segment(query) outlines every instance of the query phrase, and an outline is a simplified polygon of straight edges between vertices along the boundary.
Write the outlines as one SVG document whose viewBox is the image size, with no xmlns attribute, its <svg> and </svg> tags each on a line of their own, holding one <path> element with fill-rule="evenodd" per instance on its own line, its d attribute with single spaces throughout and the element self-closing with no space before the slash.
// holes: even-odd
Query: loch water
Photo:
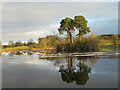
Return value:
<svg viewBox="0 0 120 90">
<path fill-rule="evenodd" d="M 84 57 L 78 57 L 56 58 L 58 57 L 52 58 L 40 58 L 40 56 L 38 55 L 24 55 L 2 56 L 2 87 L 5 88 L 117 88 L 118 86 L 118 61 L 119 57 L 117 54 L 115 55 L 100 56 Z"/>
</svg>

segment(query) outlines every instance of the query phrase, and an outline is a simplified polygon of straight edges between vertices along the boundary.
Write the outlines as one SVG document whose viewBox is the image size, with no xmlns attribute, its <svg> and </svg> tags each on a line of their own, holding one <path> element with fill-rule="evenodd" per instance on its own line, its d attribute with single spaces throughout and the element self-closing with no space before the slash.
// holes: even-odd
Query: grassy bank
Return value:
<svg viewBox="0 0 120 90">
<path fill-rule="evenodd" d="M 113 48 L 120 47 L 120 41 L 119 39 L 116 45 L 110 40 L 108 40 L 100 39 L 99 41 L 99 45 L 101 49 L 106 49 Z"/>
<path fill-rule="evenodd" d="M 0 49 L 0 53 L 5 52 L 9 52 L 21 50 L 38 50 L 51 49 L 57 49 L 53 47 L 45 48 L 32 48 L 28 46 L 20 46 L 18 47 L 14 47 L 8 48 Z"/>
<path fill-rule="evenodd" d="M 15 47 L 5 48 L 0 51 L 3 52 L 7 52 L 20 50 L 22 49 L 23 50 L 29 50 L 31 48 L 27 46 L 18 46 L 20 47 Z"/>
</svg>

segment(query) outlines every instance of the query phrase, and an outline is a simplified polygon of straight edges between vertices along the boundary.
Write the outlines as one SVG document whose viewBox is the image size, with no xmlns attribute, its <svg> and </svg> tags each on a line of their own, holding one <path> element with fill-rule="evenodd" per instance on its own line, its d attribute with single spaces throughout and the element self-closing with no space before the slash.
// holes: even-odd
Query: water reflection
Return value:
<svg viewBox="0 0 120 90">
<path fill-rule="evenodd" d="M 65 58 L 57 57 L 48 57 L 42 58 L 38 55 L 16 55 L 12 56 L 3 56 L 3 80 L 3 87 L 8 87 L 8 88 L 12 87 L 16 88 L 21 87 L 45 87 L 57 87 L 55 88 L 62 87 L 72 87 L 76 88 L 81 87 L 102 87 L 117 87 L 117 82 L 118 80 L 117 75 L 118 69 L 117 71 L 118 64 L 117 60 L 118 58 L 116 55 L 116 58 L 112 56 L 112 57 L 107 56 L 93 57 L 69 57 Z"/>
<path fill-rule="evenodd" d="M 68 57 L 70 58 L 67 58 L 68 63 L 68 67 L 66 68 L 65 69 L 64 65 L 60 65 L 59 73 L 60 72 L 61 73 L 61 77 L 64 82 L 71 83 L 75 81 L 77 85 L 82 85 L 86 84 L 87 80 L 88 82 L 89 76 L 90 71 L 91 73 L 91 68 L 86 65 L 84 60 L 80 59 L 79 60 L 78 58 L 79 62 L 77 65 L 78 68 L 74 68 L 76 67 L 72 64 L 74 64 L 73 61 L 74 63 L 74 58 L 72 57 Z"/>
<path fill-rule="evenodd" d="M 61 77 L 61 78 L 64 82 L 71 83 L 75 82 L 77 85 L 85 85 L 89 79 L 89 73 L 91 73 L 91 69 L 90 66 L 87 65 L 88 60 L 89 62 L 92 66 L 96 66 L 95 65 L 97 61 L 98 57 L 86 57 L 82 56 L 84 57 L 75 57 L 59 58 L 55 58 L 57 57 L 53 58 L 55 57 L 49 58 L 51 57 L 41 58 L 49 61 L 53 61 L 54 62 L 54 66 L 58 67 L 58 72 L 60 73 Z M 63 60 L 67 62 L 62 62 Z"/>
</svg>

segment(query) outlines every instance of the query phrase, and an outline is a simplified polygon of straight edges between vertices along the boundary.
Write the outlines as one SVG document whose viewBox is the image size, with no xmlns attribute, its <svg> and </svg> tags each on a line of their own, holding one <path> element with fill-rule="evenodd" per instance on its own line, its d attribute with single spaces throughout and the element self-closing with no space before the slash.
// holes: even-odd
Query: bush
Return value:
<svg viewBox="0 0 120 90">
<path fill-rule="evenodd" d="M 97 38 L 89 37 L 90 38 L 86 38 L 80 41 L 77 41 L 73 43 L 69 43 L 61 44 L 57 46 L 57 51 L 60 52 L 85 52 L 98 51 L 99 50 L 98 39 Z"/>
</svg>

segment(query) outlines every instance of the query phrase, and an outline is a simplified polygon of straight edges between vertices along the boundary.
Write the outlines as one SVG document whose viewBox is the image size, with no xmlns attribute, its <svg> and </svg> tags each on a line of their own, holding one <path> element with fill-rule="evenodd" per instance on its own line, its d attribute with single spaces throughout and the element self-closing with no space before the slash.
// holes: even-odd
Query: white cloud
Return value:
<svg viewBox="0 0 120 90">
<path fill-rule="evenodd" d="M 52 25 L 36 28 L 38 29 L 27 31 L 29 32 L 23 32 L 11 33 L 3 34 L 3 39 L 4 43 L 5 43 L 11 40 L 17 41 L 22 40 L 22 41 L 26 41 L 32 38 L 37 40 L 39 37 L 44 37 L 48 35 L 54 34 L 58 34 L 57 27 L 58 29 L 58 25 L 54 24 L 56 25 Z"/>
</svg>

